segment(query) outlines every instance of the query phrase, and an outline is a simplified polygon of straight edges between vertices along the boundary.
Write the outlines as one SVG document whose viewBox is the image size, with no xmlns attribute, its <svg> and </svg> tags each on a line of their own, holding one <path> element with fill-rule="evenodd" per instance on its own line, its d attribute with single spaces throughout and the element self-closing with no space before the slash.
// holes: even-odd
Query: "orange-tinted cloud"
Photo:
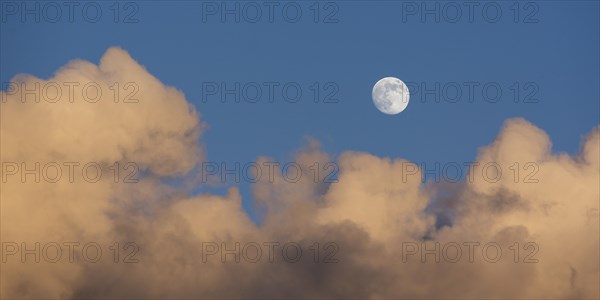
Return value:
<svg viewBox="0 0 600 300">
<path fill-rule="evenodd" d="M 2 297 L 9 298 L 487 298 L 599 298 L 599 233 L 600 129 L 596 126 L 586 138 L 579 156 L 552 153 L 550 139 L 542 130 L 523 119 L 508 119 L 493 143 L 481 149 L 467 180 L 449 187 L 422 185 L 419 167 L 403 159 L 381 158 L 367 153 L 345 152 L 338 158 L 338 183 L 313 180 L 311 166 L 316 162 L 323 165 L 332 159 L 313 140 L 296 154 L 295 161 L 306 174 L 297 183 L 284 180 L 279 172 L 271 179 L 265 176 L 253 186 L 254 200 L 266 213 L 260 225 L 251 221 L 241 204 L 241 196 L 234 187 L 224 196 L 207 194 L 193 195 L 168 183 L 173 179 L 193 182 L 199 178 L 192 172 L 204 159 L 201 136 L 204 126 L 183 93 L 160 82 L 121 49 L 109 48 L 98 66 L 84 61 L 73 61 L 46 80 L 21 75 L 12 80 L 32 88 L 37 82 L 52 102 L 29 95 L 24 104 L 18 90 L 2 92 L 2 171 L 7 180 L 2 183 Z M 16 163 L 22 173 L 22 161 L 30 169 L 40 161 L 40 171 L 51 162 L 78 162 L 73 183 L 65 173 L 58 182 L 35 181 L 35 175 L 8 175 Z M 65 251 L 56 263 L 47 261 L 47 255 L 35 263 L 35 254 L 26 254 L 22 263 L 22 243 L 32 250 L 40 242 L 39 253 L 57 241 Z M 136 163 L 138 183 L 124 183 L 125 169 L 115 183 L 114 162 L 122 168 L 128 162 Z M 103 176 L 94 184 L 81 178 L 82 166 L 92 161 L 101 167 Z M 95 263 L 87 261 L 80 249 L 92 241 L 103 249 L 102 259 Z M 299 243 L 304 253 L 297 261 L 284 256 L 280 250 L 289 242 Z M 245 256 L 236 264 L 236 254 L 223 254 L 223 246 L 235 250 L 237 242 Z M 97 100 L 93 88 L 83 95 L 79 88 L 92 81 L 103 93 Z M 71 263 L 64 242 L 79 242 Z M 445 225 L 435 225 L 442 212 L 452 220 Z M 63 93 L 57 98 L 48 83 L 61 85 Z M 64 87 L 73 82 L 80 84 L 71 96 Z M 118 264 L 110 247 L 119 241 Z M 490 164 L 505 172 L 495 180 Z M 122 103 L 133 90 L 136 103 Z M 259 261 L 254 261 L 257 244 L 262 252 Z M 132 252 L 137 262 L 123 263 Z M 504 251 L 496 262 L 496 244 Z M 319 257 L 315 259 L 314 242 L 319 244 Z M 121 93 L 115 104 L 115 82 Z M 261 164 L 270 160 L 263 156 L 256 161 Z M 124 247 L 131 241 L 140 248 Z M 463 251 L 457 261 L 457 245 Z M 515 178 L 515 162 L 520 172 Z M 423 254 L 426 246 L 433 254 Z"/>
</svg>

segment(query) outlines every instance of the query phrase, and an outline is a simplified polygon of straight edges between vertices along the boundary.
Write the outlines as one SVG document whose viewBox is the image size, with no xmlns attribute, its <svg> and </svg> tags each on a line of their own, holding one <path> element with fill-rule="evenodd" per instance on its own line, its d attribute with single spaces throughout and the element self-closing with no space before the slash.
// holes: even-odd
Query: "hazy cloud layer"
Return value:
<svg viewBox="0 0 600 300">
<path fill-rule="evenodd" d="M 1 297 L 10 298 L 440 298 L 598 298 L 599 265 L 600 129 L 596 126 L 584 140 L 579 156 L 551 153 L 551 142 L 545 132 L 523 119 L 508 119 L 493 143 L 481 148 L 468 180 L 453 185 L 422 184 L 417 166 L 401 159 L 381 158 L 368 153 L 344 152 L 336 162 L 339 166 L 338 183 L 326 184 L 312 179 L 310 167 L 316 162 L 323 164 L 332 160 L 313 140 L 294 157 L 307 176 L 294 183 L 282 179 L 279 173 L 271 181 L 265 176 L 252 186 L 255 203 L 266 212 L 260 226 L 251 221 L 241 205 L 241 196 L 234 187 L 225 195 L 191 195 L 186 186 L 174 188 L 172 180 L 193 183 L 199 179 L 194 170 L 204 159 L 201 136 L 204 126 L 198 114 L 178 89 L 164 85 L 121 49 L 110 48 L 97 66 L 85 61 L 72 61 L 47 80 L 18 75 L 12 82 L 28 84 L 98 83 L 103 93 L 96 103 L 89 103 L 77 88 L 71 98 L 65 87 L 58 101 L 21 102 L 21 96 L 13 91 L 2 93 L 2 151 L 3 173 L 7 162 L 25 163 L 32 169 L 35 162 L 79 162 L 78 173 L 87 161 L 100 164 L 105 175 L 96 183 L 85 182 L 76 172 L 74 183 L 68 180 L 34 183 L 34 175 L 27 175 L 23 184 L 17 173 L 2 183 L 2 256 Z M 7 256 L 7 243 L 26 244 L 31 250 L 36 243 L 95 242 L 102 246 L 103 259 L 93 264 L 82 259 L 80 245 L 71 263 L 65 250 L 59 262 L 34 261 L 34 254 L 21 263 L 21 252 Z M 264 246 L 261 261 L 236 263 L 232 254 L 223 264 L 220 253 L 206 257 L 206 243 L 225 244 L 232 250 L 236 244 L 280 242 L 271 263 Z M 437 264 L 432 253 L 422 263 L 421 254 L 405 255 L 411 248 L 424 242 L 430 247 L 461 244 L 463 257 L 453 263 L 443 256 Z M 111 168 L 116 163 L 135 162 L 139 169 L 137 183 L 115 182 Z M 130 250 L 120 252 L 119 263 L 115 263 L 109 247 L 116 241 L 122 246 L 131 241 L 138 245 L 137 263 L 121 263 Z M 295 264 L 281 259 L 281 248 L 287 241 L 302 244 L 303 254 Z M 482 258 L 481 247 L 490 241 L 502 246 L 502 258 L 494 263 Z M 114 84 L 119 82 L 120 100 L 134 90 L 123 88 L 129 81 L 139 88 L 135 94 L 138 103 L 115 103 Z M 482 175 L 491 162 L 503 172 L 495 183 Z M 317 242 L 322 247 L 333 241 L 338 248 L 320 249 L 319 263 L 315 263 L 310 246 Z M 473 262 L 469 262 L 466 243 L 478 242 Z M 516 263 L 510 245 L 519 245 Z M 334 261 L 323 263 L 327 255 L 335 252 Z M 512 170 L 517 162 L 520 172 L 516 179 Z M 530 253 L 537 262 L 522 262 Z M 257 163 L 269 162 L 269 158 L 259 157 Z M 407 177 L 407 170 L 416 170 L 416 174 Z"/>
</svg>

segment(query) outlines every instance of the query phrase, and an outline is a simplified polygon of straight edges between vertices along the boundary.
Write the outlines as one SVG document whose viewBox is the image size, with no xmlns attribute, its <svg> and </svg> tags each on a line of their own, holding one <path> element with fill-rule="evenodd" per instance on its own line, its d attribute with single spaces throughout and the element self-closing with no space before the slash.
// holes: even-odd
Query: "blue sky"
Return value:
<svg viewBox="0 0 600 300">
<path fill-rule="evenodd" d="M 242 20 L 237 24 L 230 15 L 223 23 L 218 15 L 210 15 L 203 21 L 203 5 L 220 2 L 180 1 L 143 1 L 134 3 L 140 9 L 133 15 L 137 23 L 114 22 L 110 2 L 99 2 L 104 14 L 98 23 L 85 22 L 77 9 L 72 24 L 64 17 L 56 23 L 21 21 L 19 16 L 7 15 L 0 24 L 0 77 L 3 83 L 19 73 L 28 73 L 46 79 L 70 60 L 80 58 L 97 63 L 102 54 L 111 46 L 121 46 L 161 81 L 184 92 L 188 101 L 194 104 L 208 126 L 203 139 L 210 161 L 250 163 L 260 156 L 268 156 L 280 161 L 290 161 L 294 152 L 305 143 L 304 136 L 310 136 L 320 141 L 324 150 L 336 156 L 344 151 L 364 151 L 380 156 L 406 159 L 415 162 L 465 162 L 474 160 L 478 148 L 491 142 L 505 120 L 514 117 L 523 117 L 550 134 L 554 151 L 577 152 L 582 139 L 600 120 L 599 1 L 540 1 L 526 8 L 520 3 L 518 21 L 514 20 L 515 2 L 496 2 L 503 11 L 497 23 L 489 22 L 477 8 L 471 23 L 464 14 L 457 23 L 449 23 L 443 14 L 439 23 L 430 15 L 422 22 L 420 14 L 401 17 L 407 4 L 391 1 L 336 1 L 325 9 L 325 1 L 320 6 L 319 22 L 314 23 L 314 1 L 295 2 L 303 11 L 298 23 L 287 22 L 277 9 L 272 24 L 265 15 L 255 24 Z M 462 96 L 456 104 L 443 100 L 438 103 L 430 96 L 422 101 L 421 94 L 413 90 L 409 107 L 399 115 L 389 116 L 378 112 L 371 102 L 371 88 L 376 81 L 389 75 L 433 89 L 437 82 L 442 87 L 462 86 Z M 224 104 L 216 96 L 203 99 L 203 82 L 234 84 L 277 82 L 280 87 L 289 82 L 299 83 L 304 96 L 296 103 L 288 103 L 278 96 L 271 104 L 264 94 L 258 103 L 234 102 L 232 97 Z M 480 96 L 485 84 L 501 87 L 502 96 L 497 103 L 489 103 Z M 333 103 L 314 103 L 311 87 L 317 81 L 322 96 L 337 87 Z M 241 182 L 240 187 L 247 208 L 251 201 L 250 184 Z M 465 83 L 475 84 L 473 103 L 467 97 Z M 121 6 L 119 18 L 124 18 L 130 10 Z M 516 104 L 514 93 L 517 86 L 520 92 Z M 336 23 L 322 23 L 328 14 L 332 14 L 328 20 Z M 527 96 L 535 103 L 522 103 Z M 228 1 L 232 8 L 236 2 Z"/>
</svg>

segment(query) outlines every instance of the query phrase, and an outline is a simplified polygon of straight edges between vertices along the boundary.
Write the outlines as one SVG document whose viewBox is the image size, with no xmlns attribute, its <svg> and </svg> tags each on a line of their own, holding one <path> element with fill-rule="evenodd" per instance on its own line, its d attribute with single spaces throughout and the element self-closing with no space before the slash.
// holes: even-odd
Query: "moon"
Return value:
<svg viewBox="0 0 600 300">
<path fill-rule="evenodd" d="M 386 114 L 393 115 L 397 114 L 405 110 L 408 105 L 410 96 L 408 86 L 401 80 L 394 77 L 386 77 L 381 79 L 373 86 L 372 93 L 372 99 L 374 104 L 378 110 Z"/>
</svg>

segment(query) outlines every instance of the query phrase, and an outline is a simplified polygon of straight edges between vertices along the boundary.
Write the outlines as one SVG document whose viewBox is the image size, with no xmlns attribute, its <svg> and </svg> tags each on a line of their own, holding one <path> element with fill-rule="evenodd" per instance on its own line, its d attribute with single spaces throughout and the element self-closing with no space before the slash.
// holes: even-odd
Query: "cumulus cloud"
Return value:
<svg viewBox="0 0 600 300">
<path fill-rule="evenodd" d="M 596 126 L 586 138 L 578 156 L 552 153 L 550 139 L 544 131 L 523 119 L 508 119 L 494 141 L 481 149 L 465 181 L 449 186 L 422 185 L 419 167 L 404 159 L 381 158 L 368 153 L 344 152 L 335 163 L 340 167 L 335 184 L 314 179 L 311 167 L 316 162 L 322 166 L 333 159 L 313 140 L 297 152 L 294 159 L 304 174 L 296 183 L 284 179 L 280 171 L 253 184 L 254 201 L 266 212 L 260 224 L 253 223 L 241 205 L 241 196 L 235 187 L 225 195 L 193 194 L 184 187 L 171 185 L 173 180 L 194 182 L 198 177 L 193 171 L 204 159 L 201 137 L 204 126 L 194 108 L 177 89 L 163 84 L 121 49 L 111 47 L 97 64 L 73 60 L 48 80 L 22 75 L 14 78 L 12 87 L 0 94 L 2 101 L 2 217 L 1 222 L 2 254 L 1 298 L 465 298 L 599 298 L 599 233 L 600 129 Z M 21 180 L 23 161 L 29 170 L 39 161 L 41 177 L 48 162 L 78 162 L 73 182 L 63 178 L 56 182 L 36 181 L 31 173 Z M 97 163 L 105 176 L 93 183 L 81 179 L 81 170 L 87 162 Z M 80 248 L 91 241 L 101 246 L 104 259 L 89 263 Z M 135 162 L 137 183 L 124 183 L 127 162 Z M 64 254 L 56 263 L 47 261 L 53 250 L 47 244 L 61 243 Z M 299 243 L 304 254 L 296 259 L 294 247 L 282 258 L 282 248 L 291 242 Z M 49 99 L 23 98 L 23 86 L 32 89 L 39 84 L 38 94 Z M 35 243 L 40 243 L 41 260 L 35 263 L 35 254 L 27 254 L 22 262 L 23 246 L 35 250 Z M 493 242 L 502 249 L 502 257 L 496 261 L 495 246 L 486 248 L 489 255 L 482 258 L 482 249 Z M 93 81 L 103 93 L 98 97 L 93 87 L 82 95 L 83 85 Z M 71 261 L 64 242 L 79 242 Z M 246 257 L 239 258 L 223 249 L 235 250 L 236 242 Z M 62 85 L 62 95 L 55 93 L 48 83 Z M 71 96 L 64 83 L 79 83 Z M 263 256 L 257 261 L 252 261 L 258 244 Z M 270 161 L 269 157 L 258 157 L 258 166 Z M 123 173 L 115 180 L 115 161 Z M 117 264 L 112 246 L 118 241 Z M 454 261 L 457 245 L 463 256 Z M 511 171 L 517 166 L 520 171 L 518 177 Z M 138 101 L 123 103 L 127 96 Z"/>
</svg>

